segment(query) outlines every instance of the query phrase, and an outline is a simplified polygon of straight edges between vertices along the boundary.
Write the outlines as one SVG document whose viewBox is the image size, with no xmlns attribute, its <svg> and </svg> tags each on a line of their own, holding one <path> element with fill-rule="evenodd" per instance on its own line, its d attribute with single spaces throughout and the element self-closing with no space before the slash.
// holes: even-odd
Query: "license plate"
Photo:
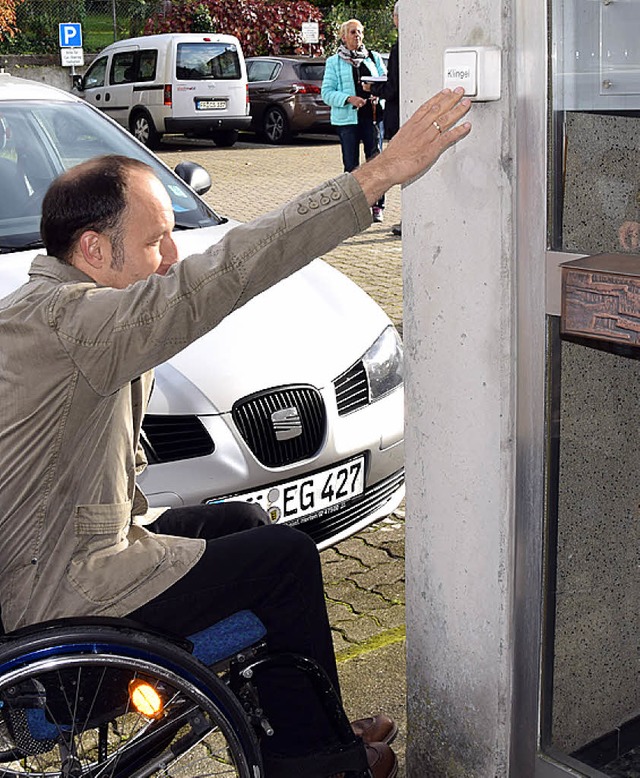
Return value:
<svg viewBox="0 0 640 778">
<path fill-rule="evenodd" d="M 206 501 L 211 504 L 234 501 L 256 502 L 268 512 L 273 522 L 290 522 L 295 524 L 308 515 L 324 511 L 362 494 L 364 490 L 364 455 L 338 466 L 285 483 L 229 497 L 216 498 Z"/>
<path fill-rule="evenodd" d="M 218 110 L 225 109 L 227 104 L 225 100 L 196 100 L 196 110 Z"/>
</svg>

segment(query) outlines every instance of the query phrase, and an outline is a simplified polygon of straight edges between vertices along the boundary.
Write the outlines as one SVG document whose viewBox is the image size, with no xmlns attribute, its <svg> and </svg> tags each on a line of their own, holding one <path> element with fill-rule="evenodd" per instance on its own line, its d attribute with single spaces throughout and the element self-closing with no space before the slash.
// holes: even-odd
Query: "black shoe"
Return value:
<svg viewBox="0 0 640 778">
<path fill-rule="evenodd" d="M 402 223 L 400 222 L 392 227 L 391 231 L 393 235 L 400 236 L 402 235 Z"/>
</svg>

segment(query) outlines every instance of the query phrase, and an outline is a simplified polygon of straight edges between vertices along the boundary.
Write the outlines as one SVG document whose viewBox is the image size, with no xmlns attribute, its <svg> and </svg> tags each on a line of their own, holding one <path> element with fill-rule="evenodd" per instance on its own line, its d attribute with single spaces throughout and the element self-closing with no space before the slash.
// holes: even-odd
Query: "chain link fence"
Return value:
<svg viewBox="0 0 640 778">
<path fill-rule="evenodd" d="M 78 22 L 82 24 L 84 50 L 89 54 L 97 52 L 114 41 L 143 34 L 146 21 L 156 14 L 162 15 L 170 8 L 171 0 L 21 0 L 16 7 L 17 33 L 13 36 L 0 37 L 0 54 L 56 54 L 59 50 L 58 23 Z M 376 51 L 388 51 L 396 35 L 392 20 L 393 0 L 380 0 L 385 5 L 375 8 L 364 7 L 356 4 L 338 4 L 319 9 L 323 16 L 321 27 L 324 37 L 324 50 L 327 55 L 333 53 L 339 44 L 338 33 L 341 22 L 357 17 L 365 26 L 365 44 Z M 194 1 L 194 14 L 199 4 Z M 212 32 L 228 32 L 225 30 L 212 30 Z M 263 54 L 274 53 L 265 50 Z"/>
<path fill-rule="evenodd" d="M 86 52 L 97 52 L 114 41 L 142 34 L 147 19 L 153 14 L 162 13 L 166 0 L 23 0 L 16 6 L 16 32 L 14 36 L 0 37 L 0 53 L 11 54 L 43 54 L 57 52 L 59 47 L 58 30 L 59 23 L 77 22 L 82 24 L 83 46 Z"/>
</svg>

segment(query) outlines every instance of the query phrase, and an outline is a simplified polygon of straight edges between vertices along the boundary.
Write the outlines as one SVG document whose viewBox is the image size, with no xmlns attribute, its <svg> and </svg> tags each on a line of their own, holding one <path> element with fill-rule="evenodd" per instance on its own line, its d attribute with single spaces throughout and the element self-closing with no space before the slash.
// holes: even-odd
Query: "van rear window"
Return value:
<svg viewBox="0 0 640 778">
<path fill-rule="evenodd" d="M 237 48 L 234 44 L 214 42 L 179 43 L 177 47 L 176 68 L 176 78 L 186 80 L 224 80 L 239 79 L 241 75 L 240 63 Z"/>
</svg>

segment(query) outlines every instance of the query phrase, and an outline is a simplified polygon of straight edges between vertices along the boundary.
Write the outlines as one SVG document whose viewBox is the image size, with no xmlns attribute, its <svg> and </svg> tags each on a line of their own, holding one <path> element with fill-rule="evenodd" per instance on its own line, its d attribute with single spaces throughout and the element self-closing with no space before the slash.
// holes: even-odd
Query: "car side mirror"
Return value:
<svg viewBox="0 0 640 778">
<path fill-rule="evenodd" d="M 84 91 L 84 84 L 83 77 L 79 74 L 73 74 L 72 79 L 72 88 L 78 91 Z"/>
<path fill-rule="evenodd" d="M 211 179 L 207 171 L 201 166 L 193 162 L 185 161 L 178 164 L 175 168 L 175 173 L 190 187 L 198 194 L 201 195 L 209 191 L 212 185 Z"/>
</svg>

